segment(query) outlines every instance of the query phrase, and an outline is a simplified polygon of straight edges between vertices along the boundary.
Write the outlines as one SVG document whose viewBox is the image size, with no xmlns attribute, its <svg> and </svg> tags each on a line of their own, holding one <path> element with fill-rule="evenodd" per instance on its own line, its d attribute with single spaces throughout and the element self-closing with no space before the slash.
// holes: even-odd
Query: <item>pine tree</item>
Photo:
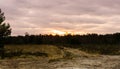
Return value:
<svg viewBox="0 0 120 69">
<path fill-rule="evenodd" d="M 4 22 L 5 18 L 4 14 L 1 10 L 0 8 L 0 54 L 1 58 L 4 58 L 4 38 L 10 35 L 11 33 L 11 29 L 9 24 L 5 23 Z"/>
</svg>

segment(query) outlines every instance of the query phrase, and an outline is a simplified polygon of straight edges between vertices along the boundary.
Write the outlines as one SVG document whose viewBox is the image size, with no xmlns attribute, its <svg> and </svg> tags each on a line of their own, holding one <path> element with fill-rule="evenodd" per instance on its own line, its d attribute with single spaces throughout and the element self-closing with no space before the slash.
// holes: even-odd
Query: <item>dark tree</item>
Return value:
<svg viewBox="0 0 120 69">
<path fill-rule="evenodd" d="M 4 14 L 1 10 L 0 8 L 0 54 L 1 58 L 4 58 L 4 38 L 11 34 L 11 29 L 9 24 L 4 23 L 5 18 Z"/>
</svg>

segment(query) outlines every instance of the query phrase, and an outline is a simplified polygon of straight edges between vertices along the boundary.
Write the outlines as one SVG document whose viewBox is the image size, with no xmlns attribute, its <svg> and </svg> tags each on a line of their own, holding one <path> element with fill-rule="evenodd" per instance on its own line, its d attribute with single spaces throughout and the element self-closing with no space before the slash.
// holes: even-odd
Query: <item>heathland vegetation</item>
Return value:
<svg viewBox="0 0 120 69">
<path fill-rule="evenodd" d="M 5 38 L 5 40 L 4 40 L 7 45 L 27 45 L 25 44 L 30 45 L 37 45 L 35 44 L 40 45 L 55 45 L 60 47 L 61 46 L 73 48 L 77 48 L 81 50 L 83 50 L 87 52 L 93 53 L 106 54 L 113 54 L 115 55 L 120 54 L 120 33 L 115 33 L 113 34 L 108 34 L 102 35 L 94 34 L 78 35 L 70 35 L 70 34 L 62 36 L 56 35 L 52 36 L 54 35 L 30 35 L 28 34 L 24 36 L 10 36 Z"/>
</svg>

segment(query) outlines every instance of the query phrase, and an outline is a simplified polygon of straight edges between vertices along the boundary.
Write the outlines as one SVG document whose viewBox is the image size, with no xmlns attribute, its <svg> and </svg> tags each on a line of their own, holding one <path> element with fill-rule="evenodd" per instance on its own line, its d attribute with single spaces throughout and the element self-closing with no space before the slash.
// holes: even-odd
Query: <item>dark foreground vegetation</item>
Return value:
<svg viewBox="0 0 120 69">
<path fill-rule="evenodd" d="M 115 55 L 120 55 L 120 33 L 115 33 L 113 34 L 109 34 L 101 35 L 95 34 L 79 35 L 70 35 L 70 34 L 62 36 L 56 35 L 55 36 L 51 35 L 31 35 L 27 34 L 24 36 L 10 36 L 5 38 L 5 43 L 9 45 L 22 45 L 29 44 L 33 45 L 35 44 L 40 45 L 45 44 L 49 45 L 64 46 L 75 48 L 77 48 L 81 50 L 83 50 L 90 53 L 108 54 Z"/>
<path fill-rule="evenodd" d="M 4 37 L 6 37 L 11 34 L 11 29 L 9 24 L 4 22 L 5 18 L 4 14 L 1 10 L 0 8 L 0 57 L 3 58 L 4 58 Z"/>
</svg>

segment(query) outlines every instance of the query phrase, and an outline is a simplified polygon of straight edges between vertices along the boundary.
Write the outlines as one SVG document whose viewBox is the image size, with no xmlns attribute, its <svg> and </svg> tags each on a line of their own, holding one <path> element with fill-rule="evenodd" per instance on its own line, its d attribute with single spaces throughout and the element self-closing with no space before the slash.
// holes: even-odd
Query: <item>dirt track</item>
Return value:
<svg viewBox="0 0 120 69">
<path fill-rule="evenodd" d="M 67 60 L 69 59 L 64 59 L 53 61 L 50 62 L 47 58 L 39 59 L 40 60 L 36 59 L 25 59 L 27 60 L 23 59 L 19 59 L 9 60 L 11 59 L 7 60 L 0 60 L 0 69 L 120 69 L 120 56 L 101 56 L 97 57 L 79 57 Z"/>
</svg>

